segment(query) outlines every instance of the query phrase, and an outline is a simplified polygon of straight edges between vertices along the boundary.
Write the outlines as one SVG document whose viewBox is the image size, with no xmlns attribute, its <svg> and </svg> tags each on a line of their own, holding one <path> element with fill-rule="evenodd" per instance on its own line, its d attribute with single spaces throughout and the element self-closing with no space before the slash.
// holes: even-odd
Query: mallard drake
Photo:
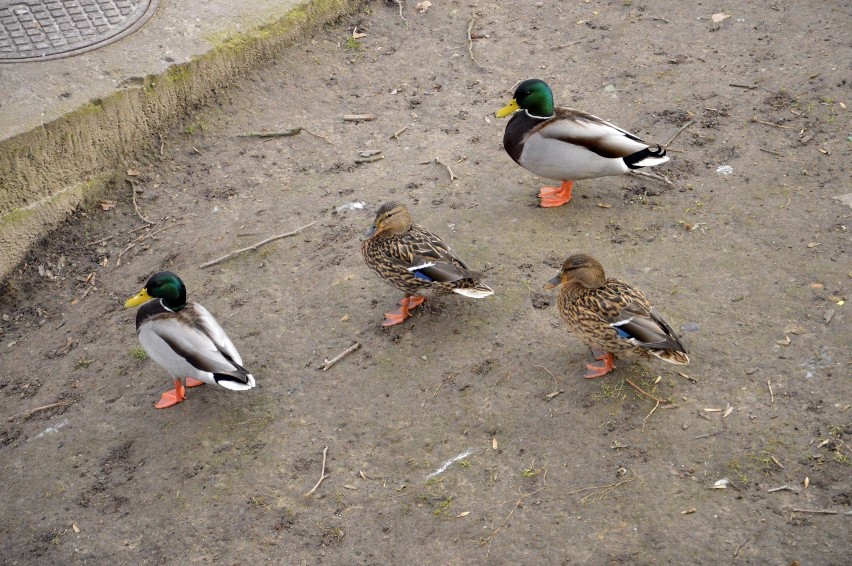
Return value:
<svg viewBox="0 0 852 566">
<path fill-rule="evenodd" d="M 558 300 L 558 310 L 572 333 L 594 350 L 599 350 L 604 353 L 596 358 L 602 365 L 590 364 L 586 366 L 590 371 L 584 377 L 593 378 L 604 376 L 614 369 L 614 354 L 632 354 L 646 357 L 654 356 L 674 364 L 689 364 L 689 359 L 685 348 L 673 331 L 642 293 L 628 283 L 617 279 L 607 279 L 603 267 L 595 258 L 584 254 L 573 254 L 565 261 L 560 272 L 543 286 L 548 289 L 562 285 Z"/>
<path fill-rule="evenodd" d="M 577 180 L 624 174 L 632 170 L 658 165 L 668 161 L 665 148 L 659 146 L 652 148 L 638 137 L 593 115 L 569 108 L 554 108 L 553 95 L 548 85 L 540 79 L 529 79 L 519 84 L 510 103 L 496 112 L 496 117 L 501 118 L 514 113 L 506 127 L 503 140 L 504 148 L 515 162 L 538 176 L 562 181 L 561 187 L 543 187 L 539 194 L 542 207 L 557 207 L 571 200 L 572 180 Z"/>
<path fill-rule="evenodd" d="M 483 298 L 493 294 L 493 290 L 479 281 L 479 274 L 474 272 L 438 237 L 425 228 L 412 223 L 410 213 L 404 205 L 390 201 L 379 208 L 373 223 L 360 237 L 362 254 L 368 266 L 383 279 L 404 293 L 399 310 L 385 314 L 383 326 L 390 326 L 402 323 L 410 314 L 410 310 L 422 304 L 425 298 L 454 293 L 473 298 Z"/>
<path fill-rule="evenodd" d="M 185 376 L 187 388 L 205 384 L 218 385 L 230 390 L 243 391 L 255 387 L 255 379 L 242 364 L 242 358 L 225 332 L 209 311 L 199 304 L 186 301 L 186 288 L 181 279 L 173 272 L 163 271 L 152 275 L 142 290 L 125 302 L 125 307 L 130 308 L 145 303 L 137 312 L 136 329 L 139 340 L 147 355 L 167 371 L 174 379 L 174 389 L 165 392 L 155 407 L 160 409 L 172 406 L 183 401 L 186 397 L 181 378 Z"/>
</svg>

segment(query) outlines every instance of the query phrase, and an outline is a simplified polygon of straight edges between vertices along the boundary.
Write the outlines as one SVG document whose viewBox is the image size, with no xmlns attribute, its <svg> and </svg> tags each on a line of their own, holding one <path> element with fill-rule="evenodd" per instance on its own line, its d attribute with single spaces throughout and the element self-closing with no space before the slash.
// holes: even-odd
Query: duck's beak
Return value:
<svg viewBox="0 0 852 566">
<path fill-rule="evenodd" d="M 547 281 L 544 285 L 544 289 L 552 289 L 559 286 L 563 283 L 561 271 L 559 274 Z"/>
<path fill-rule="evenodd" d="M 375 235 L 378 231 L 378 228 L 376 224 L 372 224 L 367 230 L 362 233 L 360 237 L 359 236 L 360 241 L 364 241 L 369 239 Z"/>
<path fill-rule="evenodd" d="M 126 300 L 125 305 L 124 303 L 125 308 L 129 308 L 137 306 L 144 303 L 153 298 L 148 293 L 146 288 L 143 288 L 141 291 L 132 297 Z"/>
<path fill-rule="evenodd" d="M 502 118 L 509 115 L 520 109 L 519 108 L 516 99 L 512 99 L 509 104 L 508 104 L 496 112 L 495 115 L 498 118 Z"/>
</svg>

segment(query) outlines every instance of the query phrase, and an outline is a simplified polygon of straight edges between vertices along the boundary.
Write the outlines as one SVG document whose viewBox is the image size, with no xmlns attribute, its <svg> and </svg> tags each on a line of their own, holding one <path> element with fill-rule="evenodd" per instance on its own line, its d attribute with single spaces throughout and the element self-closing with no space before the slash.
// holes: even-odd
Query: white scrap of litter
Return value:
<svg viewBox="0 0 852 566">
<path fill-rule="evenodd" d="M 720 165 L 716 170 L 716 172 L 721 174 L 724 175 L 729 175 L 733 173 L 733 167 L 728 165 Z"/>
<path fill-rule="evenodd" d="M 365 202 L 350 202 L 336 208 L 336 211 L 339 213 L 351 210 L 361 210 L 365 208 Z"/>
<path fill-rule="evenodd" d="M 847 206 L 852 207 L 852 193 L 846 193 L 848 194 L 832 196 L 831 198 L 834 200 L 838 200 L 842 204 Z"/>
<path fill-rule="evenodd" d="M 472 449 L 469 449 L 464 452 L 450 459 L 443 463 L 441 467 L 429 474 L 426 478 L 428 480 L 436 476 L 441 474 L 447 470 L 450 466 L 456 462 L 468 457 L 473 453 Z"/>
<path fill-rule="evenodd" d="M 726 478 L 722 478 L 724 479 L 717 480 L 714 484 L 712 488 L 713 489 L 725 489 L 728 487 L 730 479 Z"/>
<path fill-rule="evenodd" d="M 62 428 L 69 424 L 69 419 L 65 419 L 55 425 L 54 425 L 47 428 L 42 432 L 38 434 L 35 438 L 37 439 L 42 437 L 47 434 L 51 434 L 57 432 Z"/>
</svg>

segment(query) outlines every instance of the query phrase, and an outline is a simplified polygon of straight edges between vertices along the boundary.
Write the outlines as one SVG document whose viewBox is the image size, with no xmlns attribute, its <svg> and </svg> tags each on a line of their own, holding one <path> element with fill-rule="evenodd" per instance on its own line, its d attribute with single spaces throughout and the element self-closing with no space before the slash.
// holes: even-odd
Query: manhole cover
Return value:
<svg viewBox="0 0 852 566">
<path fill-rule="evenodd" d="M 0 63 L 10 63 L 61 58 L 92 50 L 131 34 L 142 26 L 156 10 L 159 0 L 0 0 Z"/>
</svg>

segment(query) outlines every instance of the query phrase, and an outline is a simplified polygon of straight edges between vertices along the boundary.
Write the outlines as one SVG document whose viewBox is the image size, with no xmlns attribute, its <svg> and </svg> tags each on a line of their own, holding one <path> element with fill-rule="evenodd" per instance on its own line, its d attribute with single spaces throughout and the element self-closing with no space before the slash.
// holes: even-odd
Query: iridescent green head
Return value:
<svg viewBox="0 0 852 566">
<path fill-rule="evenodd" d="M 523 81 L 519 84 L 515 91 L 512 101 L 504 107 L 496 112 L 496 117 L 501 118 L 513 113 L 519 109 L 527 110 L 531 115 L 542 117 L 551 117 L 554 113 L 554 105 L 552 92 L 549 86 L 543 81 L 539 79 L 531 79 Z"/>
<path fill-rule="evenodd" d="M 151 299 L 158 298 L 162 299 L 163 305 L 172 310 L 178 310 L 182 308 L 186 305 L 186 289 L 184 284 L 180 278 L 174 273 L 167 271 L 155 273 L 151 276 L 143 289 L 125 302 L 125 307 L 129 308 L 137 306 Z"/>
</svg>

